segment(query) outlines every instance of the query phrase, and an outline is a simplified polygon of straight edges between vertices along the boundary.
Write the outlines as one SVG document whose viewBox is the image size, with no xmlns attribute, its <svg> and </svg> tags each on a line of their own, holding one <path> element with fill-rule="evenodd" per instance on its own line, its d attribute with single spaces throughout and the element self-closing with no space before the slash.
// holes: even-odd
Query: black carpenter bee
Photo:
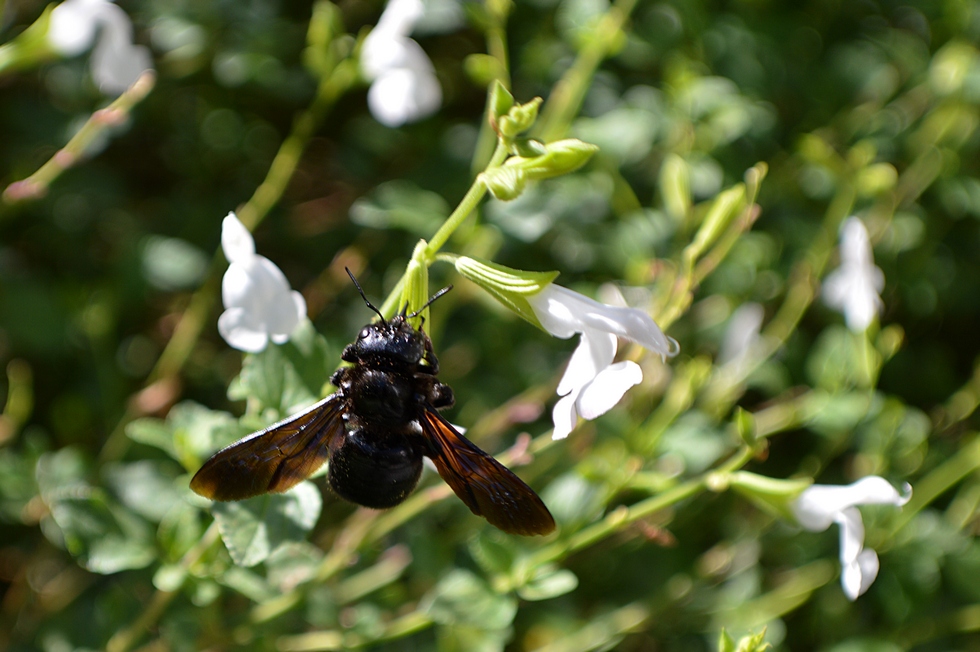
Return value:
<svg viewBox="0 0 980 652">
<path fill-rule="evenodd" d="M 390 508 L 404 501 L 414 490 L 421 474 L 423 455 L 431 458 L 442 477 L 469 509 L 506 533 L 526 535 L 548 534 L 556 527 L 552 516 L 537 494 L 507 468 L 466 439 L 437 411 L 454 405 L 452 388 L 436 379 L 439 367 L 430 339 L 420 326 L 416 331 L 408 321 L 423 309 L 406 316 L 407 308 L 388 321 L 367 299 L 351 273 L 351 277 L 366 303 L 381 319 L 362 328 L 356 341 L 344 348 L 341 358 L 353 365 L 339 369 L 330 380 L 339 390 L 302 412 L 248 436 L 215 453 L 194 476 L 189 486 L 198 494 L 216 501 L 239 500 L 270 492 L 284 492 L 305 479 L 329 461 L 328 480 L 335 493 L 354 503 L 376 509 Z M 446 288 L 432 297 L 423 308 L 450 289 Z"/>
</svg>

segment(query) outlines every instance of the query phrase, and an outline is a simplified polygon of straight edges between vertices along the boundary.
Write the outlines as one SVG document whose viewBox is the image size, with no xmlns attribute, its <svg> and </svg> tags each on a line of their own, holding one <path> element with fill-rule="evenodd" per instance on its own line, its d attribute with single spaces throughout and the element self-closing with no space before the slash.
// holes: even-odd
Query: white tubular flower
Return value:
<svg viewBox="0 0 980 652">
<path fill-rule="evenodd" d="M 442 98 L 441 89 L 431 61 L 418 43 L 408 37 L 424 10 L 421 0 L 390 0 L 377 25 L 365 39 L 361 53 L 361 66 L 364 76 L 372 82 L 368 95 L 369 108 L 376 119 L 387 126 L 395 127 L 427 117 L 440 108 Z"/>
<path fill-rule="evenodd" d="M 527 300 L 543 328 L 553 335 L 565 339 L 579 332 L 582 337 L 558 386 L 557 393 L 562 397 L 553 409 L 554 439 L 564 439 L 575 427 L 578 417 L 593 419 L 610 410 L 622 397 L 629 388 L 642 381 L 642 372 L 639 365 L 631 361 L 614 362 L 618 337 L 627 338 L 664 357 L 678 353 L 677 342 L 666 336 L 646 312 L 632 308 L 606 305 L 560 286 L 550 284 L 538 293 L 528 296 Z"/>
<path fill-rule="evenodd" d="M 224 253 L 230 264 L 222 280 L 222 300 L 226 309 L 218 319 L 218 331 L 229 345 L 243 351 L 256 353 L 263 350 L 270 339 L 277 344 L 285 343 L 306 314 L 306 304 L 302 294 L 292 290 L 282 271 L 268 259 L 255 253 L 254 239 L 232 211 L 223 219 L 221 240 Z"/>
<path fill-rule="evenodd" d="M 841 239 L 840 250 L 841 266 L 826 277 L 823 286 L 824 298 L 827 305 L 844 313 L 848 327 L 853 331 L 862 332 L 866 330 L 883 305 L 879 293 L 883 290 L 885 280 L 882 270 L 874 265 L 873 254 L 866 228 L 859 218 L 851 216 L 841 226 Z"/>
<path fill-rule="evenodd" d="M 93 78 L 101 91 L 107 94 L 120 94 L 133 84 L 144 71 L 153 69 L 151 54 L 147 48 L 133 44 L 133 27 L 129 18 L 123 10 L 108 0 L 66 0 L 52 10 L 48 32 L 48 42 L 51 48 L 60 55 L 67 57 L 76 56 L 91 47 L 98 32 L 98 39 L 91 60 Z"/>
<path fill-rule="evenodd" d="M 764 307 L 757 303 L 745 303 L 735 310 L 730 319 L 720 346 L 717 361 L 719 365 L 731 363 L 740 363 L 751 356 L 754 348 L 758 346 L 760 339 L 760 331 L 764 316 Z"/>
<path fill-rule="evenodd" d="M 853 601 L 870 587 L 877 575 L 879 567 L 878 557 L 872 549 L 863 549 L 864 537 L 864 527 L 857 505 L 883 504 L 902 506 L 911 498 L 911 489 L 907 484 L 904 497 L 882 477 L 868 476 L 850 485 L 844 486 L 813 485 L 805 489 L 790 506 L 801 527 L 811 531 L 823 531 L 836 522 L 840 527 L 840 539 L 841 583 L 846 596 Z"/>
</svg>

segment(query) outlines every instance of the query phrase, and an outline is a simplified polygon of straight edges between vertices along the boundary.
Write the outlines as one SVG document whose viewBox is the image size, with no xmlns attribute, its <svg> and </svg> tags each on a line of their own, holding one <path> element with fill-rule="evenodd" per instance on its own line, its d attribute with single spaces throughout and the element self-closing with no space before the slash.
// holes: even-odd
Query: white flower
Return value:
<svg viewBox="0 0 980 652">
<path fill-rule="evenodd" d="M 226 309 L 218 319 L 218 330 L 229 345 L 240 350 L 254 353 L 263 350 L 270 339 L 277 344 L 284 343 L 306 314 L 306 304 L 302 294 L 292 290 L 282 271 L 268 259 L 255 253 L 254 241 L 251 235 L 233 212 L 223 219 L 221 239 L 223 251 L 230 264 L 222 280 L 222 300 Z"/>
<path fill-rule="evenodd" d="M 884 276 L 882 271 L 874 265 L 873 254 L 866 228 L 859 218 L 851 216 L 841 226 L 841 241 L 840 250 L 841 266 L 826 277 L 823 286 L 825 302 L 831 307 L 844 313 L 848 327 L 853 331 L 860 332 L 866 330 L 883 305 L 879 294 L 884 287 Z"/>
<path fill-rule="evenodd" d="M 120 94 L 133 84 L 144 71 L 153 69 L 151 54 L 146 47 L 133 45 L 133 27 L 129 18 L 123 10 L 108 0 L 66 0 L 52 10 L 47 36 L 50 47 L 60 55 L 67 57 L 76 56 L 91 47 L 98 33 L 99 37 L 91 58 L 92 75 L 100 90 L 108 94 Z"/>
<path fill-rule="evenodd" d="M 375 27 L 365 39 L 360 60 L 363 73 L 372 83 L 368 93 L 368 106 L 376 119 L 387 126 L 394 127 L 424 118 L 438 110 L 442 100 L 441 88 L 435 74 L 431 61 L 418 43 L 408 37 L 424 10 L 421 0 L 391 0 Z"/>
<path fill-rule="evenodd" d="M 760 341 L 760 331 L 764 316 L 764 309 L 759 303 L 745 303 L 735 310 L 730 319 L 722 340 L 717 358 L 718 365 L 733 363 L 738 364 L 750 357 Z"/>
<path fill-rule="evenodd" d="M 552 283 L 539 292 L 526 298 L 539 322 L 551 335 L 566 339 L 577 333 L 583 335 L 558 386 L 557 393 L 562 397 L 553 409 L 554 439 L 566 438 L 576 424 L 578 417 L 593 419 L 606 412 L 618 402 L 629 388 L 642 381 L 642 370 L 633 361 L 623 361 L 613 364 L 619 337 L 627 338 L 662 356 L 674 356 L 678 350 L 677 342 L 666 336 L 647 313 L 637 309 L 603 304 Z"/>
<path fill-rule="evenodd" d="M 879 566 L 878 557 L 872 549 L 863 549 L 864 537 L 864 527 L 857 505 L 883 504 L 902 506 L 911 498 L 911 488 L 906 485 L 905 495 L 900 495 L 894 487 L 881 477 L 868 476 L 850 485 L 844 486 L 813 485 L 804 490 L 790 506 L 801 527 L 811 531 L 823 531 L 836 522 L 840 527 L 840 541 L 841 581 L 845 594 L 850 600 L 854 600 L 868 589 L 876 577 Z"/>
</svg>

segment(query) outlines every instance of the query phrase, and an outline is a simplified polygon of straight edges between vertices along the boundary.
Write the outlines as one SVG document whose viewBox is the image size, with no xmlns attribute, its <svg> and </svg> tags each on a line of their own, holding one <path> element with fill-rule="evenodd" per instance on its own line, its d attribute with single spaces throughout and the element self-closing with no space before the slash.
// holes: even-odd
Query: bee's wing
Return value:
<svg viewBox="0 0 980 652">
<path fill-rule="evenodd" d="M 330 442 L 346 428 L 342 414 L 343 398 L 338 394 L 333 394 L 302 412 L 244 438 L 215 453 L 200 469 L 191 480 L 190 487 L 197 493 L 210 499 L 220 501 L 239 500 L 270 492 L 284 492 L 316 472 L 328 458 Z"/>
<path fill-rule="evenodd" d="M 432 409 L 425 409 L 420 425 L 430 441 L 430 454 L 440 475 L 472 512 L 485 518 L 494 526 L 508 533 L 524 535 L 548 534 L 556 528 L 553 517 L 536 493 L 511 471 L 463 437 L 450 423 Z"/>
</svg>

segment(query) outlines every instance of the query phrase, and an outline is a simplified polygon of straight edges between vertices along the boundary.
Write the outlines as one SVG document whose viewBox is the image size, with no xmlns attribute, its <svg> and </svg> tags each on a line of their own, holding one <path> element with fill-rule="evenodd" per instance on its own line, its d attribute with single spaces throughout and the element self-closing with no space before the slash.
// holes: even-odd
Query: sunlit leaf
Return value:
<svg viewBox="0 0 980 652">
<path fill-rule="evenodd" d="M 303 539 L 317 521 L 323 503 L 319 490 L 311 482 L 303 482 L 284 494 L 267 494 L 239 502 L 214 503 L 212 510 L 223 540 L 235 564 L 245 567 L 255 566 L 265 560 L 281 545 Z"/>
<path fill-rule="evenodd" d="M 560 596 L 575 590 L 578 586 L 578 578 L 574 573 L 566 569 L 560 569 L 544 567 L 539 568 L 531 580 L 518 589 L 518 595 L 523 599 L 531 601 L 544 600 Z"/>
<path fill-rule="evenodd" d="M 85 568 L 96 573 L 109 574 L 123 570 L 146 567 L 155 559 L 155 552 L 150 528 L 136 516 L 109 502 L 103 492 L 93 488 L 77 487 L 73 490 L 49 494 L 48 498 L 51 516 L 62 534 L 65 546 Z"/>
<path fill-rule="evenodd" d="M 445 624 L 474 626 L 487 632 L 509 628 L 517 611 L 517 602 L 512 596 L 494 593 L 481 578 L 470 572 L 462 569 L 456 569 L 446 574 L 425 600 L 425 608 L 435 621 Z"/>
</svg>

